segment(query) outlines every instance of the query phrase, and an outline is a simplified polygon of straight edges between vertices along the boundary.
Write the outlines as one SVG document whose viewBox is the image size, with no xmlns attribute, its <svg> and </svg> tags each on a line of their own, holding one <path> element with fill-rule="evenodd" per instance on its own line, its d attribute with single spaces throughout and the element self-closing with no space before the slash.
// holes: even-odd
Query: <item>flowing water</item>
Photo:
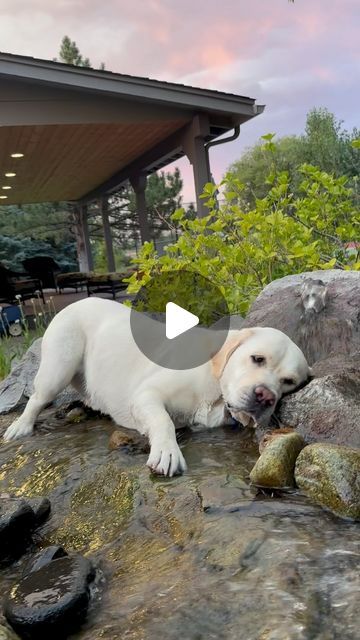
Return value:
<svg viewBox="0 0 360 640">
<path fill-rule="evenodd" d="M 46 414 L 42 425 L 33 437 L 0 445 L 0 492 L 28 496 L 48 496 L 52 503 L 52 516 L 35 537 L 40 547 L 56 543 L 90 556 L 101 569 L 104 575 L 85 625 L 74 637 L 79 640 L 156 640 L 160 638 L 194 640 L 208 639 L 249 640 L 350 640 L 360 638 L 359 623 L 360 576 L 358 525 L 335 518 L 296 493 L 281 496 L 257 495 L 249 485 L 249 473 L 257 457 L 257 448 L 248 432 L 230 429 L 185 433 L 181 440 L 189 470 L 185 476 L 168 479 L 152 477 L 145 466 L 146 456 L 136 444 L 123 451 L 109 449 L 109 436 L 114 429 L 110 421 L 91 419 L 84 424 L 68 425 Z M 0 594 L 5 594 L 20 574 L 29 555 L 0 573 Z M 8 416 L 1 418 L 1 429 L 11 422 Z"/>
</svg>

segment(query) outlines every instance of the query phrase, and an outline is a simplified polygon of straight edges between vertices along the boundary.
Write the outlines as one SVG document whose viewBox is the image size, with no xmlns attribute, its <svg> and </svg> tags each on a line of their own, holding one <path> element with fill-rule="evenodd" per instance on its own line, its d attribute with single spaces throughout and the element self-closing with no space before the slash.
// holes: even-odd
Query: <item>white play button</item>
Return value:
<svg viewBox="0 0 360 640">
<path fill-rule="evenodd" d="M 168 302 L 166 305 L 166 336 L 168 339 L 172 339 L 178 336 L 199 324 L 199 318 L 195 315 L 174 303 Z"/>
</svg>

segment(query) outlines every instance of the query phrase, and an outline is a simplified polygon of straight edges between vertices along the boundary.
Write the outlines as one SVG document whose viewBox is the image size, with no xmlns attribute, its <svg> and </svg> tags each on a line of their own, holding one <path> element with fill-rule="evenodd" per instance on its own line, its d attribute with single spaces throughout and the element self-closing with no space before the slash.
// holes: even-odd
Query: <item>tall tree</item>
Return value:
<svg viewBox="0 0 360 640">
<path fill-rule="evenodd" d="M 344 175 L 349 177 L 351 185 L 357 188 L 357 177 L 360 172 L 360 150 L 351 145 L 352 141 L 360 137 L 360 130 L 354 129 L 350 132 L 344 129 L 341 122 L 330 112 L 324 108 L 314 108 L 307 115 L 304 134 L 297 136 L 287 136 L 279 139 L 272 155 L 264 152 L 262 141 L 246 151 L 241 158 L 230 166 L 229 173 L 240 180 L 245 185 L 241 197 L 243 205 L 253 206 L 257 197 L 264 197 L 272 186 L 266 180 L 273 164 L 280 170 L 288 171 L 293 192 L 297 193 L 301 178 L 295 168 L 304 163 L 315 165 L 324 171 L 339 176 Z"/>
</svg>

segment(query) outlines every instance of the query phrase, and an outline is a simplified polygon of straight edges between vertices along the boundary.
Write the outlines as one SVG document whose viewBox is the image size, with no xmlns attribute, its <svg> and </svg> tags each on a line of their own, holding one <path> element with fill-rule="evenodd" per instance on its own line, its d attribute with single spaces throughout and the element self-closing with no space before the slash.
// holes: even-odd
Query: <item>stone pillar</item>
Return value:
<svg viewBox="0 0 360 640">
<path fill-rule="evenodd" d="M 142 244 L 146 241 L 151 241 L 151 237 L 150 228 L 147 215 L 146 198 L 145 194 L 147 181 L 147 176 L 144 174 L 139 174 L 130 178 L 130 182 L 135 192 L 136 200 L 136 207 L 139 223 L 140 231 L 140 235 Z"/>
<path fill-rule="evenodd" d="M 194 117 L 193 121 L 186 134 L 183 143 L 183 148 L 193 168 L 196 195 L 197 211 L 198 218 L 208 215 L 209 211 L 200 197 L 203 192 L 205 184 L 212 181 L 208 152 L 205 146 L 206 141 L 205 137 L 210 132 L 209 122 L 207 116 L 203 115 L 199 115 Z"/>
<path fill-rule="evenodd" d="M 104 197 L 99 200 L 99 205 L 101 212 L 104 238 L 107 262 L 107 267 L 109 272 L 115 272 L 116 270 L 115 260 L 113 248 L 113 244 L 108 212 L 108 197 Z"/>
</svg>

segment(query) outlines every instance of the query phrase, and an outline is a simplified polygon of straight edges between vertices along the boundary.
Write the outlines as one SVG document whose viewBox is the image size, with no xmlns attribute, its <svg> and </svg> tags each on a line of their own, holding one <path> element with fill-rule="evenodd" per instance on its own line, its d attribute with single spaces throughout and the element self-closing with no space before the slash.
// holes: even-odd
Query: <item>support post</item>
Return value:
<svg viewBox="0 0 360 640">
<path fill-rule="evenodd" d="M 108 203 L 108 197 L 104 197 L 100 199 L 99 204 L 101 212 L 104 238 L 108 272 L 116 272 L 115 258 L 113 248 L 113 244 L 110 223 L 109 224 Z"/>
<path fill-rule="evenodd" d="M 88 218 L 87 205 L 83 205 L 79 206 L 75 206 L 73 210 L 73 214 L 77 247 L 77 252 L 80 272 L 87 272 L 93 270 L 93 261 L 90 242 L 88 224 Z"/>
<path fill-rule="evenodd" d="M 206 140 L 205 138 L 208 134 L 210 130 L 208 117 L 204 115 L 195 116 L 184 138 L 183 145 L 184 150 L 193 168 L 196 195 L 197 209 L 197 213 L 198 217 L 203 217 L 209 214 L 208 210 L 203 201 L 200 197 L 203 192 L 205 184 L 212 181 L 208 152 L 205 146 Z"/>
<path fill-rule="evenodd" d="M 147 176 L 144 174 L 139 174 L 130 178 L 130 182 L 135 192 L 136 200 L 136 206 L 139 223 L 140 231 L 140 235 L 142 244 L 146 241 L 151 241 L 151 237 L 150 228 L 147 215 L 146 198 L 145 194 L 147 181 Z"/>
</svg>

